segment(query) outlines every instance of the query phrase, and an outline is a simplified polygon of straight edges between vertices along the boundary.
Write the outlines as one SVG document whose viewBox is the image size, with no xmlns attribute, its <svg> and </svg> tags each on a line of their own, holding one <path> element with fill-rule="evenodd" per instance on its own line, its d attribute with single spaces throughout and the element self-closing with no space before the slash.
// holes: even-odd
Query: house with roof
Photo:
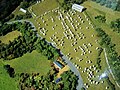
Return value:
<svg viewBox="0 0 120 90">
<path fill-rule="evenodd" d="M 21 10 L 24 14 L 25 13 L 28 11 L 22 8 L 20 8 L 20 12 Z"/>
<path fill-rule="evenodd" d="M 56 67 L 60 69 L 61 69 L 65 66 L 63 64 L 58 61 L 55 61 L 53 62 Z"/>
<path fill-rule="evenodd" d="M 73 4 L 72 7 L 72 9 L 78 11 L 78 12 L 82 12 L 84 10 L 82 9 L 86 9 L 84 7 L 78 4 Z"/>
</svg>

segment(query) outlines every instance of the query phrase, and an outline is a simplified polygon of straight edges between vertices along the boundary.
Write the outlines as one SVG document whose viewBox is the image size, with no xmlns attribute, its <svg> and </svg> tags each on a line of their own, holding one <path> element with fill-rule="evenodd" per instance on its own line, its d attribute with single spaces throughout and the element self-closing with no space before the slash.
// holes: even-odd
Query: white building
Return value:
<svg viewBox="0 0 120 90">
<path fill-rule="evenodd" d="M 26 9 L 20 8 L 20 12 L 21 11 L 24 13 L 28 12 L 25 10 Z"/>
<path fill-rule="evenodd" d="M 73 4 L 72 7 L 72 9 L 78 11 L 78 12 L 82 12 L 84 8 L 83 6 L 77 4 Z"/>
</svg>

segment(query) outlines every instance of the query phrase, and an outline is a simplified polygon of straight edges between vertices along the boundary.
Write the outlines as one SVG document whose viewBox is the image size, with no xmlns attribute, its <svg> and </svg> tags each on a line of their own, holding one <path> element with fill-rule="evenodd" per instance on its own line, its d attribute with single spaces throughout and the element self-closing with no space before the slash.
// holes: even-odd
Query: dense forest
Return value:
<svg viewBox="0 0 120 90">
<path fill-rule="evenodd" d="M 20 78 L 21 76 L 19 83 L 21 90 L 76 90 L 76 87 L 78 83 L 78 77 L 74 75 L 75 74 L 71 71 L 67 71 L 62 74 L 60 78 L 55 77 L 57 76 L 57 75 L 55 71 L 53 70 L 51 70 L 51 71 L 47 73 L 47 75 L 42 76 L 41 77 L 39 73 L 33 74 L 32 75 L 27 73 L 21 73 Z M 59 81 L 56 80 L 59 79 Z"/>
<path fill-rule="evenodd" d="M 12 31 L 17 30 L 21 32 L 22 36 L 19 36 L 12 41 L 13 42 L 9 41 L 9 44 L 5 44 L 0 41 L 0 58 L 3 58 L 5 60 L 9 60 L 20 57 L 26 53 L 29 52 L 31 52 L 36 49 L 37 51 L 42 53 L 43 55 L 47 56 L 48 60 L 55 60 L 59 55 L 58 50 L 55 48 L 43 38 L 42 39 L 39 37 L 37 35 L 36 31 L 32 30 L 33 28 L 29 22 L 15 22 L 17 23 L 9 24 L 4 24 L 1 26 L 0 27 L 1 31 L 0 29 L 0 36 L 3 36 Z"/>
<path fill-rule="evenodd" d="M 11 18 L 11 16 L 13 17 L 13 15 L 9 16 L 20 5 L 21 8 L 27 9 L 31 5 L 35 4 L 37 2 L 37 0 L 0 0 L 0 21 L 5 22 L 5 21 L 8 21 Z M 20 18 L 19 19 L 25 17 L 26 17 L 21 15 L 21 16 L 17 16 L 17 18 L 16 19 Z M 27 15 L 28 17 L 29 15 Z M 6 19 L 6 18 L 8 18 Z M 8 16 L 9 16 L 9 17 Z"/>
<path fill-rule="evenodd" d="M 119 11 L 120 11 L 120 0 L 91 0 L 96 2 L 99 3 L 101 4 L 99 5 L 103 5 L 114 10 Z"/>
<path fill-rule="evenodd" d="M 17 6 L 19 6 L 22 0 L 0 0 L 0 21 L 4 18 L 10 15 L 13 11 L 14 10 L 15 10 Z"/>
</svg>

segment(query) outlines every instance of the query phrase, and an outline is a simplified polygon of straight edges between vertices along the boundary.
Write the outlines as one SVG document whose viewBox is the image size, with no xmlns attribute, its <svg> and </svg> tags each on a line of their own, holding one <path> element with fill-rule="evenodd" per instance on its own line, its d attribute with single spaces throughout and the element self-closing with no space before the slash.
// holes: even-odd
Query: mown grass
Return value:
<svg viewBox="0 0 120 90">
<path fill-rule="evenodd" d="M 10 40 L 12 42 L 14 39 L 21 35 L 21 33 L 20 32 L 16 30 L 17 31 L 13 31 L 9 33 L 4 36 L 0 36 L 0 41 L 1 39 L 2 43 L 8 44 Z"/>
<path fill-rule="evenodd" d="M 38 4 L 36 4 L 32 6 L 33 12 L 37 15 L 43 14 L 45 11 L 48 11 L 53 9 L 57 7 L 58 6 L 58 2 L 57 4 L 56 0 L 46 0 Z"/>
<path fill-rule="evenodd" d="M 61 49 L 61 50 L 66 56 L 69 52 L 71 54 L 70 57 L 74 58 L 70 61 L 74 63 L 75 63 L 81 67 L 82 67 L 82 69 L 78 69 L 80 73 L 82 76 L 84 83 L 88 83 L 90 86 L 91 87 L 87 89 L 90 90 L 105 90 L 105 87 L 109 85 L 106 82 L 103 84 L 100 83 L 99 85 L 91 85 L 88 80 L 87 77 L 88 76 L 87 73 L 83 73 L 80 71 L 84 70 L 85 67 L 88 67 L 96 64 L 97 54 L 96 46 L 97 47 L 99 47 L 99 44 L 94 41 L 98 39 L 100 39 L 95 35 L 97 35 L 94 29 L 89 25 L 88 21 L 87 21 L 82 13 L 77 12 L 76 14 L 72 16 L 72 18 L 78 20 L 80 22 L 77 17 L 77 15 L 80 15 L 83 19 L 86 22 L 82 24 L 79 26 L 83 28 L 81 29 L 77 29 L 77 31 L 74 31 L 69 22 L 66 20 L 67 25 L 68 25 L 73 32 L 74 33 L 80 33 L 80 32 L 84 33 L 84 34 L 86 38 L 81 40 L 79 40 L 77 36 L 75 38 L 78 40 L 76 45 L 73 47 L 71 47 L 71 43 L 72 41 L 65 38 L 64 41 L 64 49 L 62 46 L 58 45 L 57 44 L 57 48 Z M 37 29 L 39 34 L 43 37 L 47 39 L 48 41 L 53 42 L 50 39 L 50 38 L 53 34 L 57 36 L 59 40 L 63 37 L 64 37 L 64 33 L 63 35 L 64 30 L 62 28 L 61 21 L 56 18 L 58 15 L 53 12 L 50 13 L 44 16 L 43 17 L 42 15 L 43 19 L 47 22 L 45 23 L 49 25 L 47 26 L 46 27 L 40 18 L 35 19 L 38 20 L 36 21 L 31 19 L 31 20 L 35 25 Z M 86 55 L 81 56 L 81 50 L 80 50 L 77 52 L 74 51 L 74 47 L 75 48 L 79 46 L 82 46 L 83 44 L 84 43 L 89 44 L 87 43 L 92 43 L 93 46 L 88 48 L 90 49 L 89 50 L 93 52 L 91 54 L 87 53 Z M 102 73 L 103 73 L 106 68 L 107 67 L 105 61 L 103 53 L 102 55 L 102 62 L 101 60 L 102 69 L 99 73 L 95 73 L 96 76 L 101 74 Z M 39 27 L 43 27 L 47 29 L 48 31 L 45 36 L 41 34 L 39 29 L 37 28 Z M 92 60 L 92 64 L 87 64 L 86 61 L 88 60 Z M 55 30 L 52 30 L 52 26 L 56 25 L 54 24 L 58 25 L 55 28 Z M 55 22 L 52 22 L 50 18 L 52 16 L 54 18 Z M 75 58 L 79 58 L 84 60 L 80 62 Z M 65 13 L 64 13 L 63 15 L 64 19 L 67 14 Z M 86 29 L 87 25 L 89 28 L 89 30 Z M 38 22 L 41 24 L 39 26 L 37 23 Z M 91 35 L 94 35 L 94 37 L 91 37 Z M 75 25 L 78 23 L 74 22 Z M 87 56 L 88 56 L 88 58 L 84 57 Z M 57 32 L 57 34 L 54 33 Z"/>
<path fill-rule="evenodd" d="M 4 68 L 3 69 L 4 64 L 0 61 L 0 90 L 19 90 L 18 86 L 17 88 L 18 84 L 15 79 L 16 78 L 10 78 L 9 74 L 8 74 Z"/>
<path fill-rule="evenodd" d="M 50 65 L 50 61 L 48 61 L 48 59 L 40 53 L 36 52 L 38 51 L 34 51 L 31 53 L 27 53 L 21 57 L 8 61 L 4 61 L 5 64 L 9 64 L 10 66 L 14 68 L 16 73 L 40 73 L 40 75 L 44 75 L 48 73 L 47 72 L 51 69 Z"/>
</svg>

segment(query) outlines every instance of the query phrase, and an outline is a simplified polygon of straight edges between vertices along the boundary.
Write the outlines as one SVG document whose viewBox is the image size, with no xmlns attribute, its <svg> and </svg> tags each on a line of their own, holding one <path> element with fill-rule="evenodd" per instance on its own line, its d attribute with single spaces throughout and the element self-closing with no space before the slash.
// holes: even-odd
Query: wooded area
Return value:
<svg viewBox="0 0 120 90">
<path fill-rule="evenodd" d="M 0 0 L 0 21 L 11 14 L 13 11 L 13 10 L 17 9 L 15 8 L 18 7 L 20 4 L 22 0 Z"/>
<path fill-rule="evenodd" d="M 57 3 L 58 1 L 60 5 L 64 10 L 68 11 L 67 10 L 71 9 L 72 5 L 72 4 L 77 3 L 75 4 L 80 4 L 84 2 L 85 1 L 87 0 L 63 0 L 62 4 L 61 1 L 57 0 Z"/>
<path fill-rule="evenodd" d="M 38 38 L 37 35 L 36 31 L 32 30 L 33 27 L 32 27 L 30 23 L 26 22 L 22 23 L 20 22 L 16 22 L 18 23 L 8 24 L 4 24 L 0 27 L 1 31 L 0 32 L 0 37 L 2 34 L 2 36 L 12 31 L 17 30 L 21 32 L 22 34 L 22 36 L 20 36 L 17 38 L 15 38 L 13 42 L 9 41 L 9 44 L 5 44 L 1 42 L 0 43 L 0 58 L 3 58 L 5 60 L 10 60 L 15 58 L 20 57 L 24 54 L 28 52 L 32 52 L 33 50 L 37 49 L 37 51 L 41 53 L 46 56 L 47 56 L 48 60 L 55 60 L 59 55 L 59 53 L 57 49 L 55 48 L 43 38 L 42 40 L 39 36 Z"/>
<path fill-rule="evenodd" d="M 120 11 L 120 0 L 91 0 L 97 2 L 98 4 L 99 2 L 101 6 L 102 5 L 103 7 L 103 5 L 114 10 L 119 11 Z"/>
<path fill-rule="evenodd" d="M 115 21 L 111 21 L 110 27 L 114 30 L 113 31 L 120 33 L 120 18 L 116 19 Z"/>
<path fill-rule="evenodd" d="M 39 90 L 48 90 L 46 89 L 51 90 L 76 90 L 76 87 L 78 83 L 77 78 L 78 80 L 77 76 L 74 75 L 72 71 L 67 71 L 62 74 L 61 77 L 60 81 L 56 83 L 56 80 L 59 78 L 57 78 L 54 70 L 50 70 L 52 71 L 48 72 L 48 74 L 44 76 L 40 76 L 39 73 L 33 74 L 31 75 L 27 73 L 23 73 L 19 76 L 21 76 L 20 83 L 19 82 L 21 90 L 25 90 L 26 87 L 26 89 Z"/>
</svg>

